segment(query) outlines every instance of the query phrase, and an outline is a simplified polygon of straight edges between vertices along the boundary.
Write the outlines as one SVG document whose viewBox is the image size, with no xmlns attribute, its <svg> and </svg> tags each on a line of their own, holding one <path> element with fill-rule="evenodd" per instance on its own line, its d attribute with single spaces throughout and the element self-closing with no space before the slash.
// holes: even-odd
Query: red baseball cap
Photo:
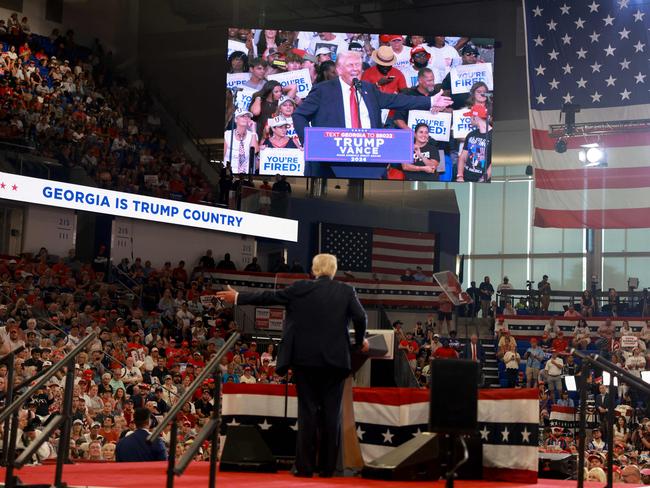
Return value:
<svg viewBox="0 0 650 488">
<path fill-rule="evenodd" d="M 379 38 L 381 43 L 386 43 L 399 39 L 403 40 L 403 36 L 396 34 L 381 34 Z"/>
<path fill-rule="evenodd" d="M 431 56 L 429 52 L 422 46 L 418 46 L 411 49 L 410 55 L 412 59 L 416 54 L 425 53 L 428 60 Z"/>
<path fill-rule="evenodd" d="M 487 115 L 488 116 L 486 107 L 484 105 L 476 104 L 471 107 L 471 109 L 467 112 L 463 113 L 463 116 L 475 116 L 483 119 L 487 119 Z"/>
</svg>

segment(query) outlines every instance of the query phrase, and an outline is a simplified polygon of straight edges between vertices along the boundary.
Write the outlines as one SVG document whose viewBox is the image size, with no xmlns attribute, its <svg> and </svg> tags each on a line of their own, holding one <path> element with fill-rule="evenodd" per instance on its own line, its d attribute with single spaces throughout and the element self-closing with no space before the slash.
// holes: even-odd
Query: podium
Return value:
<svg viewBox="0 0 650 488">
<path fill-rule="evenodd" d="M 356 430 L 353 402 L 353 377 L 369 359 L 382 359 L 389 360 L 393 359 L 394 343 L 394 330 L 379 329 L 377 330 L 368 330 L 366 339 L 369 343 L 369 350 L 364 353 L 357 351 L 352 352 L 352 374 L 345 381 L 342 399 L 341 446 L 339 460 L 339 473 L 344 476 L 348 474 L 356 474 L 363 469 L 364 463 Z"/>
</svg>

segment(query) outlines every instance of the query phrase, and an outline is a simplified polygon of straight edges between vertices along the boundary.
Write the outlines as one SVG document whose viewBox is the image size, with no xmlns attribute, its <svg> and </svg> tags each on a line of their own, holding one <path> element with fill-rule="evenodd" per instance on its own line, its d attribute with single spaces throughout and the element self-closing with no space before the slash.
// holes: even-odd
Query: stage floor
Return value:
<svg viewBox="0 0 650 488">
<path fill-rule="evenodd" d="M 165 474 L 166 462 L 153 462 L 151 463 L 87 463 L 65 466 L 63 479 L 69 486 L 94 487 L 137 487 L 141 488 L 164 487 L 166 481 Z M 217 473 L 217 486 L 232 488 L 251 488 L 251 486 L 264 486 L 264 488 L 317 488 L 335 486 L 344 487 L 397 488 L 407 487 L 412 488 L 444 488 L 444 482 L 424 482 L 382 481 L 353 478 L 307 479 L 294 477 L 284 470 L 275 474 L 239 473 Z M 455 486 L 459 488 L 495 488 L 499 487 L 516 488 L 532 487 L 545 488 L 575 487 L 577 482 L 540 479 L 537 485 L 527 484 L 480 481 L 457 481 Z M 207 462 L 191 464 L 183 476 L 175 478 L 175 487 L 199 488 L 208 484 L 209 467 Z M 23 483 L 53 483 L 55 465 L 24 467 L 16 473 Z M 591 482 L 584 485 L 591 488 L 602 487 L 602 483 Z M 4 483 L 4 469 L 0 469 L 1 479 Z M 643 486 L 641 485 L 624 485 L 628 486 Z"/>
</svg>

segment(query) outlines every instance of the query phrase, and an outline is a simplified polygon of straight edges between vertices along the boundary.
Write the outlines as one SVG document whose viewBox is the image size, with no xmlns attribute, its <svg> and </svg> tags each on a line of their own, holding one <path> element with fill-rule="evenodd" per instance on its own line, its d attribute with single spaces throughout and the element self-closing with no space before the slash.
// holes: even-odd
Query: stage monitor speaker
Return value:
<svg viewBox="0 0 650 488">
<path fill-rule="evenodd" d="M 441 475 L 440 464 L 437 459 L 439 453 L 438 438 L 436 434 L 428 433 L 421 433 L 383 456 L 366 464 L 362 471 L 362 476 L 366 478 L 388 480 L 438 480 Z"/>
<path fill-rule="evenodd" d="M 538 461 L 538 474 L 539 478 L 563 480 L 572 479 L 577 470 L 577 465 L 574 457 L 570 454 L 552 454 L 540 453 Z"/>
<path fill-rule="evenodd" d="M 239 426 L 228 426 L 226 434 L 226 439 L 222 453 L 219 468 L 222 471 L 270 472 L 276 472 L 277 468 L 275 459 L 270 449 L 261 436 L 256 426 L 241 425 Z"/>
<path fill-rule="evenodd" d="M 456 434 L 474 434 L 478 429 L 477 413 L 478 399 L 479 366 L 477 362 L 467 360 L 445 359 L 433 359 L 431 363 L 430 391 L 431 395 L 429 421 L 429 432 Z"/>
</svg>

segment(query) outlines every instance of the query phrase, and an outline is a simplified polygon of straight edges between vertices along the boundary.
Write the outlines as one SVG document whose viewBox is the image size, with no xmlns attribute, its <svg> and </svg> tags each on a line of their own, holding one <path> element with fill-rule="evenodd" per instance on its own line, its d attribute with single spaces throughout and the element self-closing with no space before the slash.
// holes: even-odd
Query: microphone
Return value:
<svg viewBox="0 0 650 488">
<path fill-rule="evenodd" d="M 233 86 L 230 90 L 235 93 L 242 91 L 243 91 L 243 88 L 237 86 Z"/>
<path fill-rule="evenodd" d="M 355 88 L 357 91 L 361 90 L 361 82 L 357 77 L 353 78 L 352 83 Z"/>
<path fill-rule="evenodd" d="M 486 98 L 489 99 L 493 98 L 493 92 L 486 92 L 485 95 Z"/>
</svg>

